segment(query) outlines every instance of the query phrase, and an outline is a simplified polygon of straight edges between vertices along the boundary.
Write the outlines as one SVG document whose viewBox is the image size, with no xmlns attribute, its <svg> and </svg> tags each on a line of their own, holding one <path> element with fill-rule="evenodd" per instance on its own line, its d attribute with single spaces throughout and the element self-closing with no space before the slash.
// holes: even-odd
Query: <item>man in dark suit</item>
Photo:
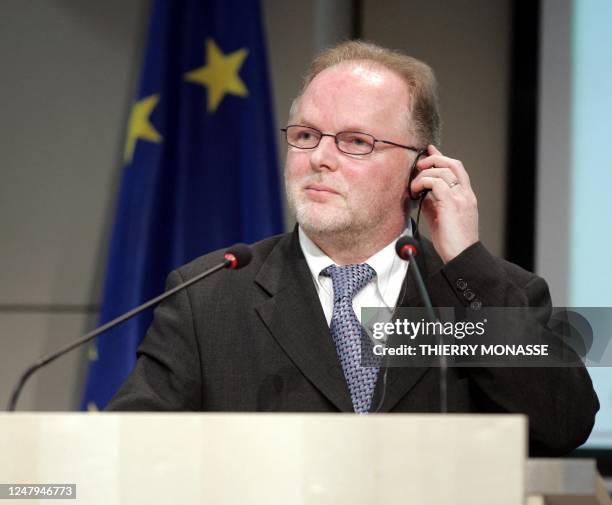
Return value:
<svg viewBox="0 0 612 505">
<path fill-rule="evenodd" d="M 110 410 L 167 410 L 355 412 L 438 412 L 439 375 L 433 367 L 390 368 L 385 381 L 379 367 L 362 367 L 355 347 L 361 336 L 358 318 L 362 306 L 421 306 L 407 263 L 396 257 L 393 245 L 399 236 L 413 232 L 407 213 L 411 195 L 428 190 L 422 208 L 431 232 L 432 242 L 424 241 L 420 260 L 434 307 L 463 307 L 474 312 L 483 307 L 550 307 L 550 297 L 544 280 L 490 254 L 479 241 L 477 202 L 463 164 L 438 151 L 439 125 L 434 78 L 428 66 L 410 57 L 369 44 L 348 42 L 322 53 L 312 64 L 301 95 L 294 101 L 286 134 L 289 146 L 285 174 L 288 199 L 299 225 L 293 233 L 270 238 L 254 245 L 252 263 L 237 272 L 223 272 L 174 296 L 156 310 L 154 321 L 141 346 L 135 370 L 109 405 Z M 531 454 L 562 454 L 583 443 L 590 432 L 599 403 L 584 367 L 520 368 L 474 368 L 448 369 L 448 410 L 456 412 L 522 412 L 528 414 Z M 169 286 L 176 285 L 220 261 L 222 253 L 211 253 L 170 274 Z M 544 326 L 549 312 L 544 308 L 537 324 Z"/>
</svg>

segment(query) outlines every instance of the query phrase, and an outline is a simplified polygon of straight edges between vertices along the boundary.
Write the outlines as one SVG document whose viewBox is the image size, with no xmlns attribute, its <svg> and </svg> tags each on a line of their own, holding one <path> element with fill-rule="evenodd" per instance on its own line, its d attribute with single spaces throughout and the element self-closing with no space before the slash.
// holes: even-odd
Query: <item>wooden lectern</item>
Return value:
<svg viewBox="0 0 612 505">
<path fill-rule="evenodd" d="M 77 500 L 59 500 L 63 503 L 100 504 L 199 504 L 230 505 L 245 504 L 285 505 L 468 504 L 523 505 L 526 501 L 526 418 L 518 415 L 415 415 L 393 414 L 360 416 L 349 414 L 208 414 L 15 413 L 0 415 L 0 483 L 43 484 L 76 484 Z M 11 500 L 2 503 L 44 503 L 48 501 Z"/>
</svg>

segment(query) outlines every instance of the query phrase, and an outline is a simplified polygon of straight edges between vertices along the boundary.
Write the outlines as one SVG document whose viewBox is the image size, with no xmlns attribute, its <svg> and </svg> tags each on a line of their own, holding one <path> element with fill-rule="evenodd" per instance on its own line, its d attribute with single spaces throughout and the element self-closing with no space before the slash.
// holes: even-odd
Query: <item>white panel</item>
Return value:
<svg viewBox="0 0 612 505">
<path fill-rule="evenodd" d="M 612 60 L 610 27 L 612 23 L 612 9 L 609 0 L 574 1 L 570 0 L 544 0 L 542 6 L 542 56 L 540 98 L 537 261 L 538 272 L 549 279 L 554 305 L 584 307 L 612 306 L 612 277 L 608 266 L 612 241 L 610 231 L 612 227 L 612 200 L 609 196 L 612 178 L 609 160 L 612 156 L 611 129 L 608 125 L 612 110 L 612 73 L 608 62 Z M 586 446 L 612 449 L 612 374 L 609 367 L 594 367 L 589 369 L 601 405 L 592 434 Z"/>
<path fill-rule="evenodd" d="M 323 414 L 125 414 L 8 415 L 0 415 L 0 473 L 5 481 L 77 483 L 77 494 L 84 503 L 119 504 L 196 503 L 227 504 L 305 505 L 414 503 L 419 504 L 522 505 L 525 485 L 524 464 L 526 453 L 526 418 L 516 415 L 420 415 L 366 416 Z"/>
<path fill-rule="evenodd" d="M 572 137 L 570 187 L 571 218 L 569 299 L 572 306 L 591 306 L 612 307 L 612 273 L 609 266 L 612 247 L 612 199 L 609 192 L 612 187 L 612 151 L 610 119 L 612 115 L 612 51 L 612 4 L 607 0 L 591 0 L 587 2 L 575 2 L 573 11 L 572 70 Z M 609 367 L 598 367 L 590 370 L 601 403 L 590 445 L 612 449 L 612 372 Z"/>
</svg>

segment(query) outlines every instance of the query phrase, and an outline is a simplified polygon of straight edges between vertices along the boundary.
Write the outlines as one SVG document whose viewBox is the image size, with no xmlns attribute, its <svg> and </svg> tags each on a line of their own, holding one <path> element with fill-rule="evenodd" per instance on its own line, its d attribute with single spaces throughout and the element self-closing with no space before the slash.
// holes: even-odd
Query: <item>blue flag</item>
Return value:
<svg viewBox="0 0 612 505">
<path fill-rule="evenodd" d="M 252 242 L 283 231 L 275 138 L 259 0 L 156 0 L 153 5 L 147 46 L 138 96 L 131 110 L 125 147 L 123 174 L 110 248 L 100 318 L 103 323 L 161 293 L 171 270 L 207 252 L 239 242 Z M 81 408 L 91 410 L 104 408 L 134 366 L 137 347 L 152 319 L 152 310 L 100 337 L 90 353 L 90 367 Z"/>
</svg>

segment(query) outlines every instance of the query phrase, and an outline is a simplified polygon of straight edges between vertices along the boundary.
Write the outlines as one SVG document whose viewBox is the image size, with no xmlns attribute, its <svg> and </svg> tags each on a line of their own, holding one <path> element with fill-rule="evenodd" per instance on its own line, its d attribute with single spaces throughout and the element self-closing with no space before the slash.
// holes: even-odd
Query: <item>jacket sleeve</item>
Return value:
<svg viewBox="0 0 612 505">
<path fill-rule="evenodd" d="M 191 303 L 188 290 L 182 290 L 165 301 L 155 310 L 154 319 L 137 351 L 137 363 L 126 381 L 107 406 L 105 410 L 114 411 L 179 411 L 200 410 L 202 403 L 202 381 L 200 361 L 200 351 L 195 335 Z M 166 285 L 167 290 L 183 282 L 179 272 L 175 271 L 169 275 Z"/>
<path fill-rule="evenodd" d="M 581 363 L 571 366 L 527 367 L 510 366 L 494 367 L 477 366 L 467 370 L 475 392 L 472 399 L 475 410 L 482 412 L 509 412 L 526 414 L 529 419 L 530 452 L 532 456 L 566 454 L 586 441 L 592 429 L 599 403 L 586 368 Z M 491 255 L 480 242 L 471 246 L 428 279 L 433 304 L 441 307 L 463 305 L 468 311 L 476 312 L 482 307 L 531 307 L 532 320 L 525 321 L 525 332 L 516 332 L 521 344 L 534 343 L 533 328 L 560 353 L 577 355 L 549 327 L 552 304 L 547 284 L 543 279 L 512 264 Z"/>
</svg>

